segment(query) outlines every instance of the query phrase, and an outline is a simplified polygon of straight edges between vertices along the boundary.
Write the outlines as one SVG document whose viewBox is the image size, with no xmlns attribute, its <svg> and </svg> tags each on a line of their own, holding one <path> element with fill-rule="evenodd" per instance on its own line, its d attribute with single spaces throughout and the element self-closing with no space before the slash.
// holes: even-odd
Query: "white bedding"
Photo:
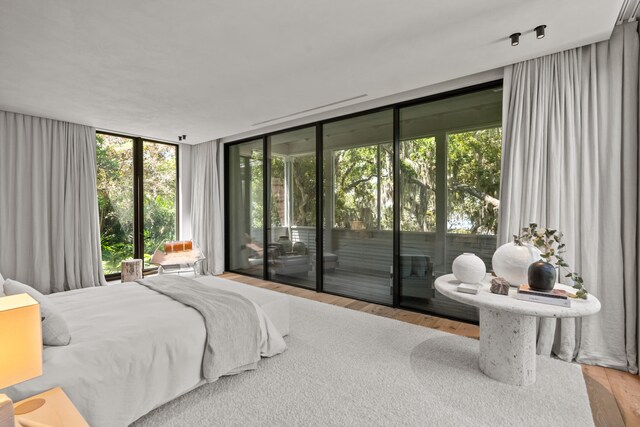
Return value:
<svg viewBox="0 0 640 427">
<path fill-rule="evenodd" d="M 4 390 L 13 400 L 19 400 L 57 386 L 61 386 L 89 423 L 94 427 L 127 425 L 146 413 L 203 383 L 201 375 L 206 331 L 202 317 L 197 311 L 154 291 L 133 283 L 128 283 L 72 291 L 50 295 L 51 299 L 63 312 L 72 335 L 71 344 L 61 347 L 45 347 L 43 353 L 44 375 Z M 280 337 L 280 341 L 263 339 L 261 350 L 265 357 L 284 351 L 286 346 Z M 280 335 L 258 307 L 263 337 Z"/>
</svg>

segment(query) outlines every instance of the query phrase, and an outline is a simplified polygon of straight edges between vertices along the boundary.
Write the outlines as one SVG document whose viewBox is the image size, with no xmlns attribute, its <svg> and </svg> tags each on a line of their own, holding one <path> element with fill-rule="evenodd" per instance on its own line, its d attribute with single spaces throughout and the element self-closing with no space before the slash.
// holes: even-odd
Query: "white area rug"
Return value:
<svg viewBox="0 0 640 427">
<path fill-rule="evenodd" d="M 136 422 L 135 426 L 333 426 L 357 425 L 474 426 L 592 426 L 593 422 L 584 380 L 579 366 L 543 357 L 538 358 L 537 383 L 524 388 L 502 384 L 483 375 L 477 367 L 478 341 L 385 318 L 291 296 L 291 334 L 286 340 L 290 348 L 283 354 L 261 361 L 258 369 L 205 385 L 157 409 Z"/>
</svg>

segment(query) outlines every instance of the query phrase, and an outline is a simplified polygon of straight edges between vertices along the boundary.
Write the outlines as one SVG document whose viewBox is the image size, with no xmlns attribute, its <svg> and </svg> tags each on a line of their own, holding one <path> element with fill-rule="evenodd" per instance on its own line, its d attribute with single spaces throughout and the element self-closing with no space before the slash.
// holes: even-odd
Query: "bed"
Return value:
<svg viewBox="0 0 640 427">
<path fill-rule="evenodd" d="M 44 347 L 42 376 L 2 390 L 16 401 L 57 386 L 61 386 L 88 422 L 95 427 L 110 426 L 125 426 L 157 407 L 205 383 L 203 376 L 203 358 L 207 333 L 203 316 L 197 311 L 167 296 L 136 283 L 125 283 L 53 294 L 48 297 L 63 313 L 71 334 L 71 342 L 68 346 Z M 289 315 L 288 296 L 222 279 L 209 276 L 196 279 L 199 283 L 240 294 L 253 302 L 259 317 L 262 337 L 260 344 L 261 356 L 269 357 L 284 351 L 286 347 L 281 337 L 289 333 Z M 239 370 L 230 370 L 227 374 L 236 374 Z"/>
</svg>

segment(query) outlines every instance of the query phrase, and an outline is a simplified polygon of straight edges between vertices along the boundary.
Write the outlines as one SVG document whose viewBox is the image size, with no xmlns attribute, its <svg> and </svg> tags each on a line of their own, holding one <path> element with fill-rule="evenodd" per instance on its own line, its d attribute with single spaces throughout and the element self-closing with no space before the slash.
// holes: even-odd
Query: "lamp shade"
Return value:
<svg viewBox="0 0 640 427">
<path fill-rule="evenodd" d="M 20 294 L 0 298 L 0 389 L 19 383 L 38 376 L 42 375 L 42 335 L 40 311 L 40 306 L 34 299 L 27 294 Z"/>
</svg>

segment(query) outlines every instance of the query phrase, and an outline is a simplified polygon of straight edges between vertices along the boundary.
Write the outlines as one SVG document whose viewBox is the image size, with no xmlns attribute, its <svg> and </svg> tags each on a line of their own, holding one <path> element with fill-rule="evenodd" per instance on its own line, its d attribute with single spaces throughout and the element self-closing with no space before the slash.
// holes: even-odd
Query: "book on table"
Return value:
<svg viewBox="0 0 640 427">
<path fill-rule="evenodd" d="M 567 291 L 559 289 L 553 289 L 550 291 L 539 291 L 531 289 L 528 285 L 519 285 L 516 295 L 516 299 L 527 301 L 566 307 L 571 307 L 571 301 L 569 298 L 569 294 Z"/>
<path fill-rule="evenodd" d="M 474 284 L 462 283 L 457 287 L 457 291 L 460 292 L 471 294 L 478 294 L 479 290 L 479 285 Z"/>
</svg>

